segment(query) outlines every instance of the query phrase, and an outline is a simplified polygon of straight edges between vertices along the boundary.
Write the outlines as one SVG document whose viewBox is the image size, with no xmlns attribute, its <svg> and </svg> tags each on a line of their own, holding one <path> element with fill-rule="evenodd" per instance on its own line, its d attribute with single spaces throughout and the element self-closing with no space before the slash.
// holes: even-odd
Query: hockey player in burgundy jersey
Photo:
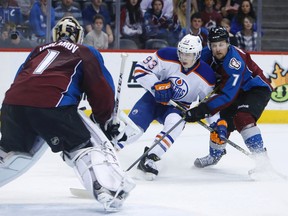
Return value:
<svg viewBox="0 0 288 216">
<path fill-rule="evenodd" d="M 119 134 L 119 122 L 112 123 L 111 118 L 114 107 L 114 85 L 111 75 L 104 65 L 102 55 L 92 47 L 82 45 L 83 35 L 83 29 L 73 17 L 63 17 L 53 29 L 53 42 L 48 44 L 36 47 L 29 55 L 26 60 L 20 67 L 13 83 L 6 93 L 1 110 L 1 132 L 2 136 L 0 146 L 0 186 L 7 183 L 27 170 L 40 156 L 40 151 L 47 143 L 53 152 L 62 152 L 63 160 L 73 167 L 84 186 L 99 201 L 107 208 L 113 207 L 119 208 L 130 191 L 135 185 L 130 178 L 124 177 L 124 173 L 119 165 L 109 141 L 101 130 L 113 137 Z M 94 124 L 94 128 L 89 126 L 92 121 L 77 109 L 83 93 L 85 93 L 92 110 L 92 117 L 100 126 Z M 115 161 L 109 165 L 103 161 Z"/>
<path fill-rule="evenodd" d="M 251 58 L 249 54 L 229 44 L 229 36 L 225 28 L 221 27 L 211 28 L 208 37 L 209 43 L 209 47 L 203 50 L 201 58 L 209 64 L 217 74 L 218 78 L 217 83 L 219 87 L 218 94 L 212 97 L 205 103 L 200 104 L 200 106 L 191 109 L 187 112 L 186 121 L 190 122 L 194 122 L 203 118 L 208 114 L 213 114 L 220 111 L 220 117 L 226 120 L 228 124 L 228 133 L 236 130 L 240 133 L 247 147 L 257 159 L 258 165 L 261 166 L 262 159 L 267 160 L 265 147 L 264 149 L 261 133 L 256 123 L 270 99 L 272 88 L 268 80 L 264 75 L 262 70 Z M 196 159 L 194 165 L 201 168 L 216 164 L 225 153 L 226 144 L 214 142 L 210 142 L 210 154 L 205 157 Z"/>
<path fill-rule="evenodd" d="M 181 112 L 174 107 L 168 104 L 171 99 L 185 107 L 189 107 L 192 103 L 205 98 L 213 89 L 216 79 L 213 71 L 206 63 L 199 59 L 201 54 L 202 48 L 201 40 L 198 36 L 186 35 L 179 43 L 178 48 L 171 47 L 163 48 L 145 58 L 144 60 L 137 63 L 134 72 L 134 76 L 139 84 L 141 84 L 147 91 L 136 103 L 129 114 L 130 119 L 137 125 L 141 132 L 137 136 L 129 138 L 132 140 L 127 140 L 126 144 L 137 139 L 146 131 L 153 120 L 156 120 L 164 126 L 162 130 L 156 135 L 155 140 L 159 139 L 181 119 Z M 184 120 L 157 145 L 150 151 L 147 156 L 142 159 L 138 165 L 138 169 L 144 172 L 147 180 L 153 180 L 158 173 L 156 163 L 172 145 L 181 133 L 184 127 Z M 149 149 L 146 146 L 145 150 Z M 212 119 L 208 121 L 212 122 Z"/>
</svg>

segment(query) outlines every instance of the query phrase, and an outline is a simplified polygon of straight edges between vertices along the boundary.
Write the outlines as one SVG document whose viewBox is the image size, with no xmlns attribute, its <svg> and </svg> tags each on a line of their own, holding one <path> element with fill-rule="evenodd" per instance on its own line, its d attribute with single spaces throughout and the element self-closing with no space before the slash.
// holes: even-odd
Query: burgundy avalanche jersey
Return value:
<svg viewBox="0 0 288 216">
<path fill-rule="evenodd" d="M 30 54 L 24 63 L 19 69 L 13 83 L 10 88 L 6 93 L 3 104 L 20 105 L 43 108 L 50 108 L 62 106 L 78 105 L 84 92 L 87 94 L 87 99 L 98 122 L 103 123 L 110 118 L 112 112 L 114 107 L 114 84 L 111 75 L 104 65 L 102 56 L 95 48 L 82 45 L 71 43 L 67 41 L 59 41 L 36 47 Z"/>
<path fill-rule="evenodd" d="M 213 61 L 212 52 L 206 47 L 202 50 L 201 59 L 208 63 L 216 73 L 221 79 L 220 88 L 221 93 L 215 96 L 210 98 L 207 102 L 207 104 L 211 112 L 211 113 L 215 113 L 229 106 L 236 99 L 240 92 L 244 91 L 244 92 L 248 91 L 252 88 L 259 87 L 265 87 L 272 91 L 272 88 L 270 84 L 268 79 L 264 75 L 262 69 L 252 60 L 250 54 L 245 52 L 234 46 L 230 45 L 228 52 L 222 62 Z"/>
</svg>

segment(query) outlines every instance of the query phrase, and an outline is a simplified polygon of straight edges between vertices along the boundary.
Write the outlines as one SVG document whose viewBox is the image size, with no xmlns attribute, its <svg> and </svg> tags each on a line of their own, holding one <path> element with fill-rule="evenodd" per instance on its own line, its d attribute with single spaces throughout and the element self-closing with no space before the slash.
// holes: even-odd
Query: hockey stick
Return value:
<svg viewBox="0 0 288 216">
<path fill-rule="evenodd" d="M 159 139 L 154 141 L 154 144 L 144 153 L 135 161 L 128 167 L 130 168 L 127 168 L 126 172 L 130 170 L 132 168 L 142 159 L 157 145 L 167 136 L 181 123 L 184 121 L 184 118 L 182 118 L 172 127 Z"/>
<path fill-rule="evenodd" d="M 250 158 L 250 159 L 255 160 L 255 159 L 252 154 L 241 147 L 235 143 L 230 140 L 226 138 L 223 140 L 226 142 L 236 149 L 244 154 Z M 169 103 L 170 104 L 177 108 L 183 112 L 186 112 L 186 109 L 178 104 L 172 100 L 170 100 Z M 270 170 L 279 177 L 285 180 L 288 180 L 288 177 L 285 175 L 281 173 L 273 168 L 273 169 Z M 215 131 L 211 128 L 211 127 L 207 125 L 203 122 L 201 121 L 197 121 L 198 125 L 199 124 L 211 132 Z M 254 170 L 253 169 L 248 172 L 248 174 L 251 176 L 254 172 Z"/>
<path fill-rule="evenodd" d="M 113 120 L 112 121 L 114 125 L 116 122 L 116 118 L 118 114 L 119 110 L 119 106 L 121 93 L 123 77 L 124 73 L 125 66 L 128 55 L 127 53 L 121 53 L 121 60 L 120 71 L 118 81 L 117 92 L 115 100 L 115 104 L 113 116 Z"/>
<path fill-rule="evenodd" d="M 230 140 L 226 138 L 224 138 L 222 139 L 236 149 L 248 156 L 251 156 L 251 153 L 250 153 L 235 143 Z M 169 103 L 170 104 L 177 108 L 183 112 L 186 112 L 186 109 L 178 104 L 172 100 L 170 100 Z M 210 127 L 200 120 L 201 121 L 197 121 L 198 125 L 199 124 L 211 132 L 215 131 Z"/>
<path fill-rule="evenodd" d="M 126 172 L 128 171 L 136 165 L 134 164 L 136 164 L 142 159 L 157 145 L 168 135 L 181 123 L 184 121 L 184 117 L 182 117 L 179 121 L 164 134 L 159 140 L 155 140 L 153 145 L 145 152 L 132 164 L 130 166 L 126 171 Z M 205 101 L 213 94 L 214 94 L 217 89 L 216 87 L 215 89 L 208 94 L 206 96 L 203 100 L 199 102 L 197 106 L 201 103 Z M 170 101 L 172 101 L 171 99 Z"/>
</svg>

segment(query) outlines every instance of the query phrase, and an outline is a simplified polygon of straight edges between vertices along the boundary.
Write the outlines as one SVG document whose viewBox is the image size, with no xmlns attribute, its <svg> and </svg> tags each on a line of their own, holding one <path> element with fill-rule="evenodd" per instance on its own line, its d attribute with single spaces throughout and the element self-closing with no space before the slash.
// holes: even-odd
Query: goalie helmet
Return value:
<svg viewBox="0 0 288 216">
<path fill-rule="evenodd" d="M 202 49 L 202 42 L 199 36 L 196 36 L 189 34 L 182 38 L 182 40 L 178 43 L 178 47 L 177 52 L 179 60 L 185 68 L 189 68 L 193 66 L 198 59 L 200 58 Z M 183 65 L 184 60 L 185 61 L 188 61 L 188 65 L 187 66 Z M 191 54 L 190 55 L 190 56 L 187 55 Z M 185 57 L 186 55 L 186 59 Z"/>
<path fill-rule="evenodd" d="M 82 44 L 84 35 L 84 31 L 80 24 L 79 23 L 75 18 L 71 16 L 66 16 L 68 17 L 63 17 L 63 18 L 59 20 L 53 29 L 53 36 L 52 34 L 53 40 L 54 42 L 60 40 L 60 39 L 69 40 L 70 42 Z"/>
</svg>

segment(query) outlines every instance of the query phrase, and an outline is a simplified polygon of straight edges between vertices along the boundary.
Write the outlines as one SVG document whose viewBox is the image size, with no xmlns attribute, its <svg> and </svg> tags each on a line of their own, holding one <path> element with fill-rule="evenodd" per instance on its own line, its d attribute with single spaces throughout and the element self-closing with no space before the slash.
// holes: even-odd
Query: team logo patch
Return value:
<svg viewBox="0 0 288 216">
<path fill-rule="evenodd" d="M 138 113 L 138 109 L 133 109 L 132 114 L 132 115 L 136 115 Z"/>
<path fill-rule="evenodd" d="M 50 139 L 52 145 L 56 145 L 55 146 L 59 144 L 60 141 L 58 137 L 54 137 Z"/>
<path fill-rule="evenodd" d="M 169 79 L 173 84 L 173 99 L 178 100 L 183 98 L 187 95 L 188 91 L 188 86 L 186 82 L 186 81 L 179 77 L 170 77 Z"/>
<path fill-rule="evenodd" d="M 231 58 L 230 62 L 229 63 L 229 67 L 233 69 L 239 70 L 239 69 L 241 66 L 241 62 L 239 61 L 235 58 Z"/>
</svg>

